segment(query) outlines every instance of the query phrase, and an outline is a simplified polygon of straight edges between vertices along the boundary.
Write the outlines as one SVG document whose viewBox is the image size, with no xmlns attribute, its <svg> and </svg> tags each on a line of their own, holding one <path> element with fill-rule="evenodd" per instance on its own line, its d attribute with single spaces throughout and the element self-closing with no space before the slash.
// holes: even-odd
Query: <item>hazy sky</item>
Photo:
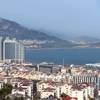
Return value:
<svg viewBox="0 0 100 100">
<path fill-rule="evenodd" d="M 1 17 L 16 21 L 16 22 L 20 23 L 25 26 L 27 26 L 30 28 L 45 30 L 63 35 L 63 36 L 66 35 L 66 36 L 70 34 L 71 35 L 77 36 L 78 35 L 85 35 L 100 36 L 100 0 L 0 0 L 0 17 Z"/>
</svg>

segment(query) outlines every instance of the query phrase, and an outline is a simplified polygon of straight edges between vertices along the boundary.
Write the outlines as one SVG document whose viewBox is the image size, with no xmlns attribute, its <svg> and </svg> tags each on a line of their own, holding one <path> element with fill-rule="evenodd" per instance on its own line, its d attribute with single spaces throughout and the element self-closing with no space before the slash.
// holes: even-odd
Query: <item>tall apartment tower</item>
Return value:
<svg viewBox="0 0 100 100">
<path fill-rule="evenodd" d="M 3 37 L 0 37 L 0 62 L 2 59 L 3 54 L 3 50 L 2 47 L 3 49 L 2 43 L 3 45 Z"/>
<path fill-rule="evenodd" d="M 19 62 L 23 62 L 24 60 L 24 47 L 20 42 L 16 42 L 16 55 L 15 59 L 16 57 L 15 61 Z"/>
<path fill-rule="evenodd" d="M 24 48 L 22 44 L 18 42 L 17 42 L 15 38 L 14 39 L 10 39 L 7 37 L 3 42 L 3 61 L 10 61 L 19 62 L 17 63 L 22 62 L 23 62 L 24 58 Z"/>
</svg>

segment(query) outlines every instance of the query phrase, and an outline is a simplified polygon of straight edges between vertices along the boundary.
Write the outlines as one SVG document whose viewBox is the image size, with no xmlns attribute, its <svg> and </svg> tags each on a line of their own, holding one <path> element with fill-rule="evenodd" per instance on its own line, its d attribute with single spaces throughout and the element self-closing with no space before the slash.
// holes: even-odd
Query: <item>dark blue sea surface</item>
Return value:
<svg viewBox="0 0 100 100">
<path fill-rule="evenodd" d="M 52 63 L 52 62 L 56 64 L 63 64 L 63 62 L 64 60 L 64 64 L 80 64 L 95 63 L 100 63 L 100 48 L 70 48 L 66 49 L 26 49 L 25 52 L 25 61 L 33 63 L 36 63 L 34 64 L 44 62 Z"/>
</svg>

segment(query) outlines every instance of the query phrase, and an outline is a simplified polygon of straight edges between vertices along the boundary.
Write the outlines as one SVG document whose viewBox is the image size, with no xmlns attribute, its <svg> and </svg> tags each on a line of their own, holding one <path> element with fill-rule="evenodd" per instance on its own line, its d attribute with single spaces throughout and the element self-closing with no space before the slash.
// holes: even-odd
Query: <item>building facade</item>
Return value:
<svg viewBox="0 0 100 100">
<path fill-rule="evenodd" d="M 2 40 L 3 42 L 3 37 L 0 37 L 0 62 L 2 59 L 2 54 L 3 56 L 2 52 L 3 48 L 2 50 L 2 42 L 3 44 Z"/>
<path fill-rule="evenodd" d="M 3 61 L 11 61 L 9 62 L 13 61 L 19 63 L 19 62 L 23 62 L 24 58 L 24 46 L 19 42 L 17 42 L 15 38 L 13 39 L 9 39 L 8 36 L 5 40 L 4 38 L 3 45 Z"/>
</svg>

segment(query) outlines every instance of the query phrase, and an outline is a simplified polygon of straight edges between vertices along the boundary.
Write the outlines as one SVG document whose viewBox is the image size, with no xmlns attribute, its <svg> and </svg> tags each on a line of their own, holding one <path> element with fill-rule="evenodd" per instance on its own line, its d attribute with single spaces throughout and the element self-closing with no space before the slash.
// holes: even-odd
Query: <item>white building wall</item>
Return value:
<svg viewBox="0 0 100 100">
<path fill-rule="evenodd" d="M 41 94 L 41 98 L 47 98 L 51 95 L 54 96 L 54 92 L 43 92 L 42 90 Z"/>
<path fill-rule="evenodd" d="M 78 100 L 84 100 L 84 96 L 83 91 L 79 91 L 75 90 L 76 91 L 72 91 L 72 96 L 70 97 L 72 97 L 75 98 L 73 97 L 78 98 Z"/>
</svg>

